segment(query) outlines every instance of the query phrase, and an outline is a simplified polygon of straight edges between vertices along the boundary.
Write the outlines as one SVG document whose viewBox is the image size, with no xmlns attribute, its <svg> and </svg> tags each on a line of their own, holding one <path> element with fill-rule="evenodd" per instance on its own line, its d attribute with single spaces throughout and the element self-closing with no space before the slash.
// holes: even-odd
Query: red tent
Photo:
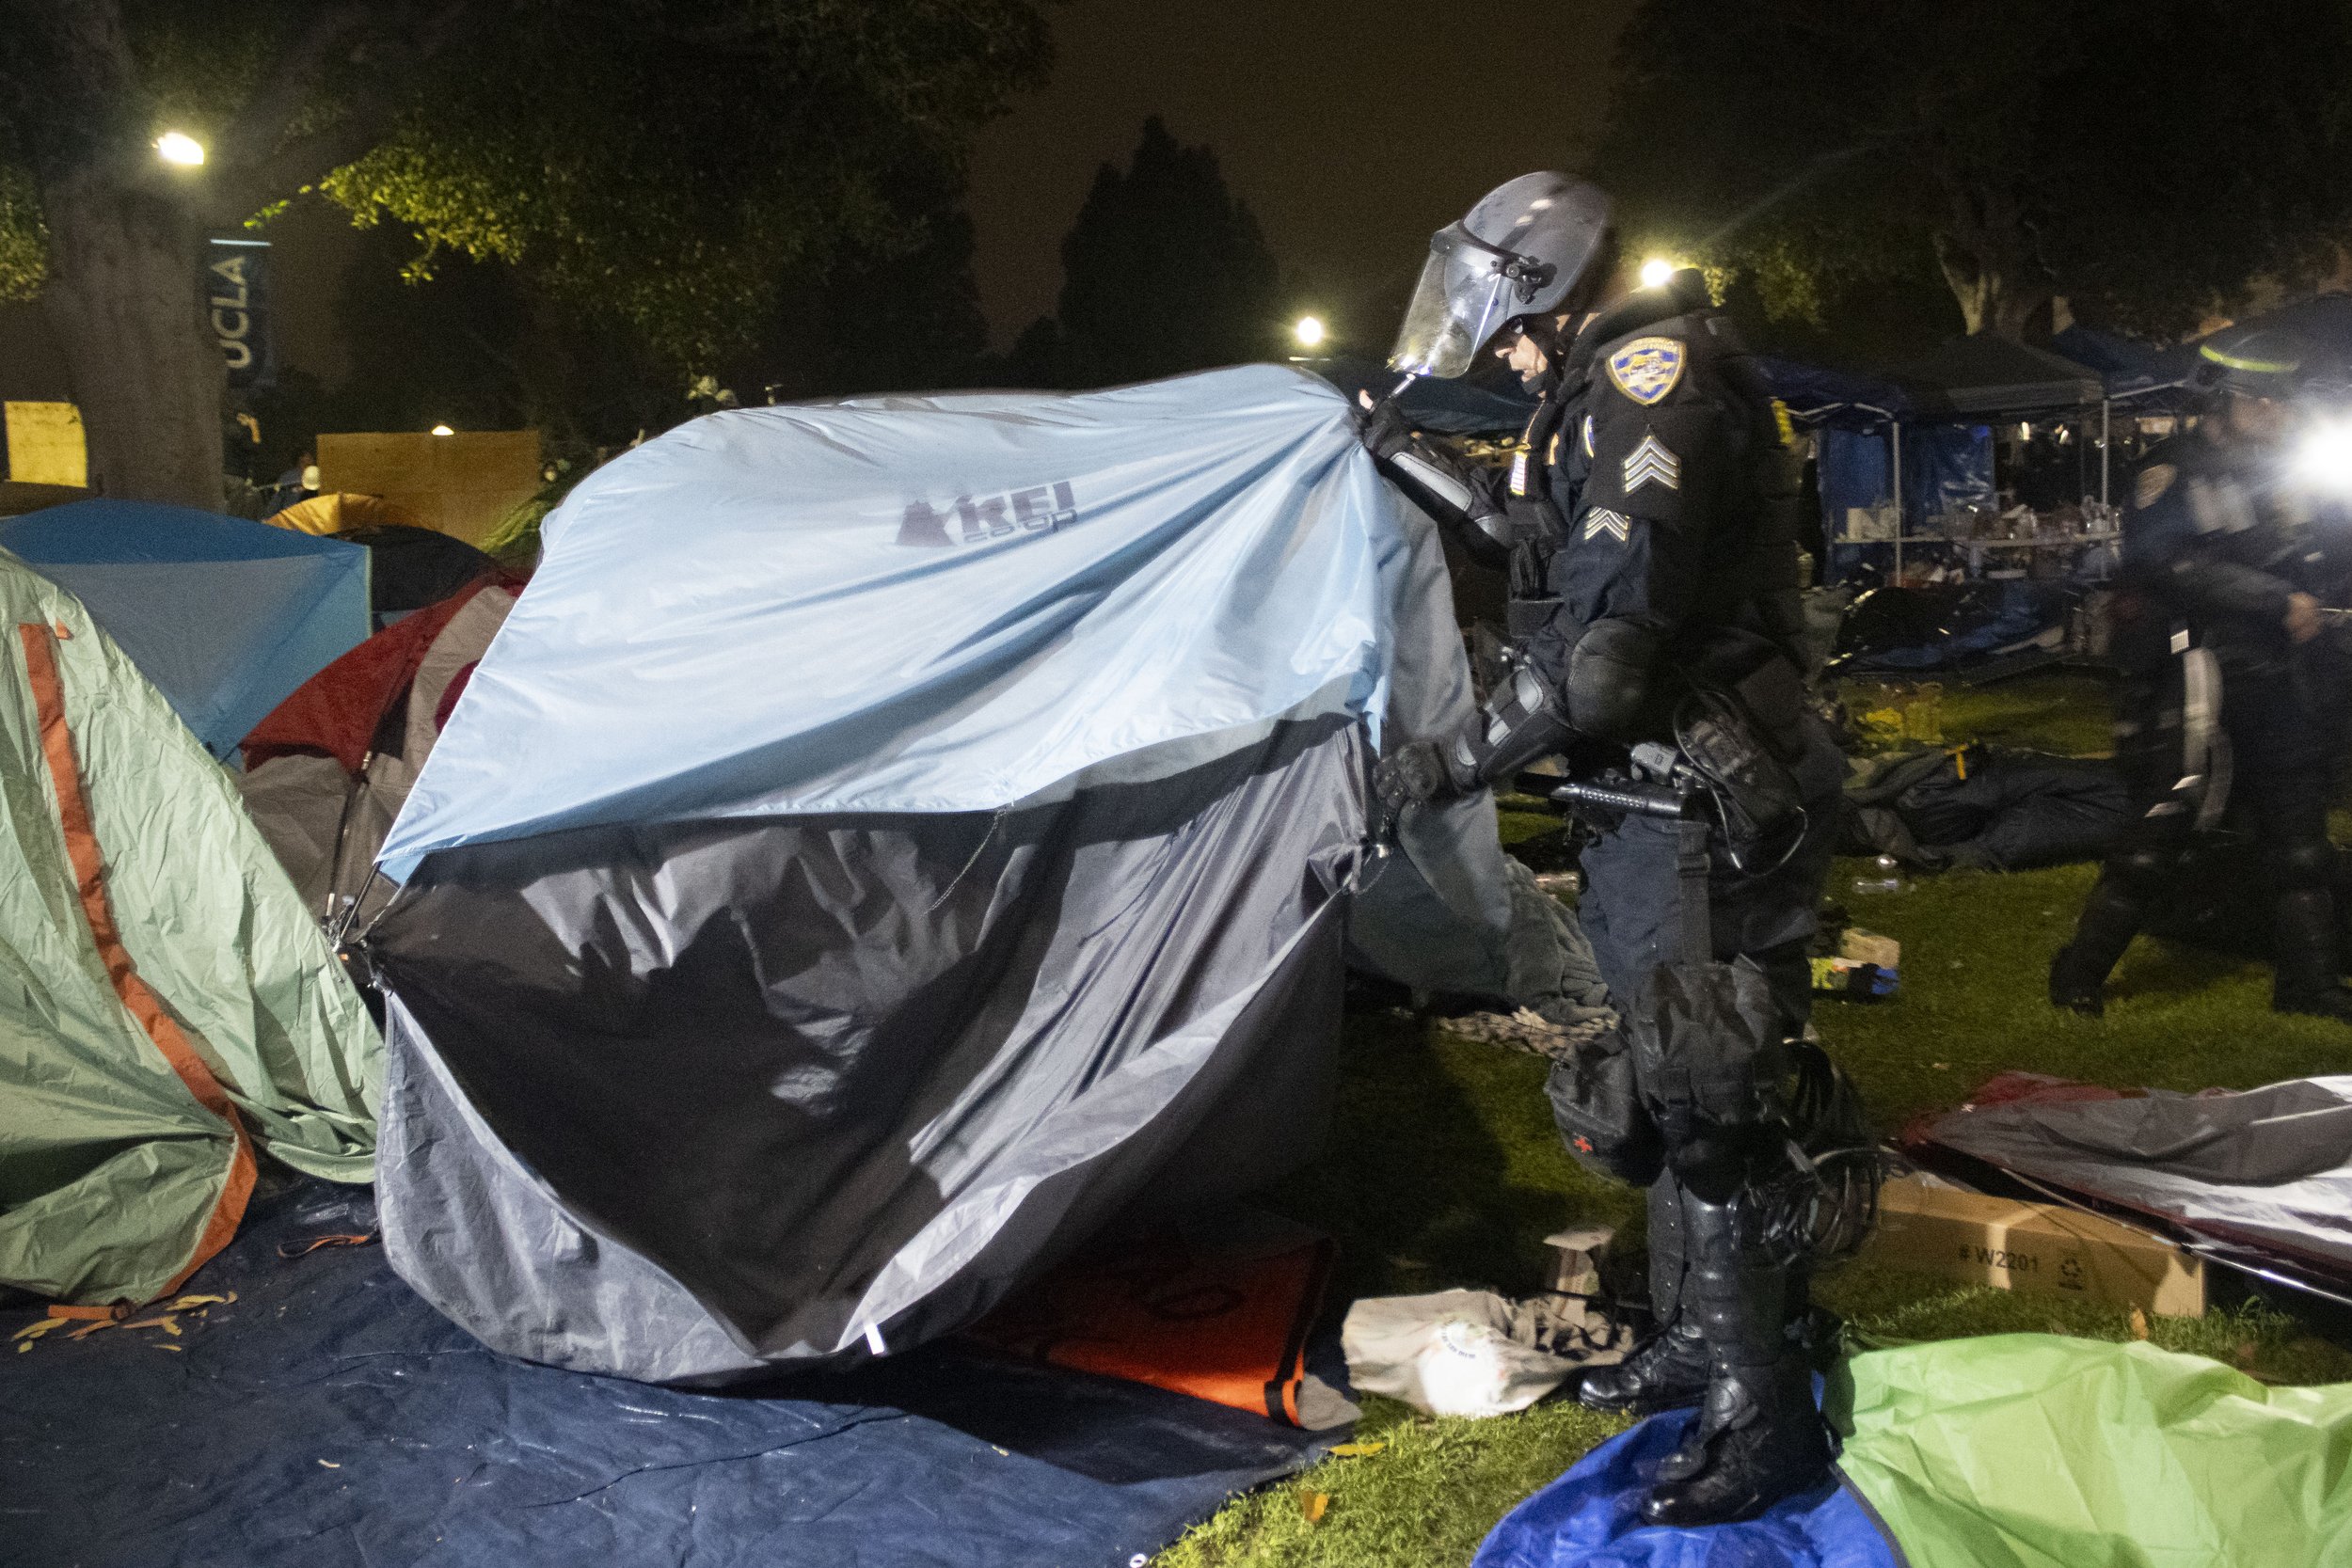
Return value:
<svg viewBox="0 0 2352 1568">
<path fill-rule="evenodd" d="M 301 893 L 326 919 L 340 926 L 370 894 L 373 857 L 473 669 L 516 601 L 521 578 L 485 577 L 447 598 L 409 614 L 332 662 L 269 713 L 243 742 L 246 771 L 240 782 L 248 810 Z"/>
</svg>

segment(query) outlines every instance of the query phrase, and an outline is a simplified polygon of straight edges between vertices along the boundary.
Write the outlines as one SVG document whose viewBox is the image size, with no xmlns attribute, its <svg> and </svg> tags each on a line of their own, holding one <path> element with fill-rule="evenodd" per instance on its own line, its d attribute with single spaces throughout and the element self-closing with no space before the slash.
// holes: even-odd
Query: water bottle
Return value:
<svg viewBox="0 0 2352 1568">
<path fill-rule="evenodd" d="M 1893 856 L 1882 854 L 1874 859 L 1867 872 L 1852 880 L 1851 891 L 1857 895 L 1893 894 L 1905 891 L 1907 885 L 1900 876 L 1899 863 Z"/>
</svg>

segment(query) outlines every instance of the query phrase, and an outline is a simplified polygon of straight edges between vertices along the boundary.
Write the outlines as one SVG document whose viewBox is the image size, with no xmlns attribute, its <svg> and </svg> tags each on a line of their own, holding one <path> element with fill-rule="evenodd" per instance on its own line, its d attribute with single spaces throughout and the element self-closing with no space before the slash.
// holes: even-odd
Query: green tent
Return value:
<svg viewBox="0 0 2352 1568">
<path fill-rule="evenodd" d="M 2205 1357 L 2168 1353 L 2144 1342 L 2119 1344 L 2025 1334 L 1940 1342 L 1862 1355 L 1849 1362 L 1830 1403 L 1846 1435 L 1841 1467 L 1911 1568 L 2352 1568 L 2352 1385 L 2274 1388 Z"/>
<path fill-rule="evenodd" d="M 310 1175 L 353 1182 L 371 1179 L 382 1051 L 373 1026 L 324 937 L 243 809 L 232 782 L 74 598 L 0 551 L 0 1283 L 71 1304 L 142 1303 L 174 1288 L 233 1234 L 255 1180 L 257 1148 Z"/>
</svg>

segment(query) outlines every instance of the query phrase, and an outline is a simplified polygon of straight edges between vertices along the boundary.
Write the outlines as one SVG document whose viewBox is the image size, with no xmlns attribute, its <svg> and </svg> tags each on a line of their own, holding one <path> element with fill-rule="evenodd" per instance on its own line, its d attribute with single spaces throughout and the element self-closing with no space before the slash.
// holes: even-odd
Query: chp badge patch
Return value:
<svg viewBox="0 0 2352 1568">
<path fill-rule="evenodd" d="M 1688 351 L 1680 341 L 1663 337 L 1644 337 L 1633 341 L 1610 356 L 1606 364 L 1611 381 L 1625 396 L 1645 406 L 1656 405 L 1675 388 L 1684 369 Z"/>
</svg>

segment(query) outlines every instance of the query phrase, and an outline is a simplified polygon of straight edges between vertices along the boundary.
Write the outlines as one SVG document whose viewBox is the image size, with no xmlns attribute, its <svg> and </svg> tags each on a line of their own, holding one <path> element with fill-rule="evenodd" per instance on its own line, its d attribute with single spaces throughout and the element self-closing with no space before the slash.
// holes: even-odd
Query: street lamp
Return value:
<svg viewBox="0 0 2352 1568">
<path fill-rule="evenodd" d="M 453 436 L 454 432 L 453 428 L 446 423 L 439 423 L 431 428 L 430 435 L 437 436 Z"/>
<path fill-rule="evenodd" d="M 1326 325 L 1316 316 L 1307 315 L 1301 317 L 1293 327 L 1294 338 L 1301 347 L 1311 350 L 1321 345 L 1327 336 Z"/>
<path fill-rule="evenodd" d="M 1641 286 L 1645 289 L 1655 289 L 1664 286 L 1679 269 L 1676 261 L 1661 257 L 1653 257 L 1644 261 L 1639 274 Z"/>
<path fill-rule="evenodd" d="M 183 166 L 201 166 L 205 161 L 205 150 L 200 142 L 180 131 L 169 131 L 159 136 L 154 144 L 159 157 L 165 162 Z"/>
</svg>

